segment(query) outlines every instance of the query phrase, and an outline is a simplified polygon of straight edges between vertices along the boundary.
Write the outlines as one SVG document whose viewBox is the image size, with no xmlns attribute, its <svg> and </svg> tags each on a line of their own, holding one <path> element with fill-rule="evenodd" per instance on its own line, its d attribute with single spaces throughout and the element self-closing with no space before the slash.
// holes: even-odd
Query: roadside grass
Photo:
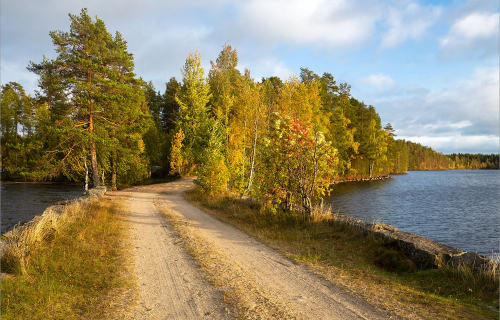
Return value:
<svg viewBox="0 0 500 320">
<path fill-rule="evenodd" d="M 117 217 L 117 207 L 101 201 L 88 204 L 69 205 L 63 215 L 46 215 L 37 224 L 22 231 L 18 230 L 9 238 L 2 237 L 2 247 L 1 268 L 2 272 L 1 289 L 1 309 L 2 319 L 78 319 L 85 318 L 92 319 L 107 318 L 113 314 L 113 306 L 117 305 L 111 296 L 118 296 L 131 289 L 134 284 L 126 277 L 128 266 L 125 255 L 124 234 L 125 230 L 123 220 Z"/>
<path fill-rule="evenodd" d="M 213 216 L 240 229 L 272 247 L 281 251 L 291 259 L 308 266 L 314 272 L 373 304 L 398 316 L 434 319 L 498 319 L 499 313 L 489 309 L 499 310 L 499 290 L 498 269 L 489 274 L 477 274 L 465 266 L 425 270 L 417 270 L 415 266 L 400 249 L 396 242 L 385 242 L 376 234 L 366 235 L 348 225 L 333 222 L 329 218 L 330 213 L 316 212 L 309 216 L 266 209 L 256 202 L 251 202 L 228 196 L 211 198 L 195 190 L 184 193 L 187 199 Z"/>
</svg>

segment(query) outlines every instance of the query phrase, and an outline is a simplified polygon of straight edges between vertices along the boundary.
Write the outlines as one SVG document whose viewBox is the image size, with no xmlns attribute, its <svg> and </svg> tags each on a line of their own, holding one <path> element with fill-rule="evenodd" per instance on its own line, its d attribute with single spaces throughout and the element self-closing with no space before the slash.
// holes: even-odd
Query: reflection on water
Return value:
<svg viewBox="0 0 500 320">
<path fill-rule="evenodd" d="M 335 212 L 350 215 L 368 222 L 382 222 L 392 225 L 402 231 L 412 232 L 442 243 L 468 251 L 477 252 L 484 255 L 490 255 L 499 252 L 500 186 L 499 171 L 495 170 L 468 171 L 460 170 L 450 171 L 412 171 L 405 175 L 395 175 L 390 179 L 383 181 L 357 182 L 343 183 L 332 186 L 331 195 L 324 200 L 332 205 Z"/>
<path fill-rule="evenodd" d="M 36 215 L 40 215 L 47 207 L 55 204 L 59 201 L 77 198 L 83 194 L 83 187 L 76 185 L 44 184 L 18 183 L 1 183 L 1 232 L 3 234 L 7 230 L 11 228 L 19 222 L 24 223 L 30 220 Z"/>
</svg>

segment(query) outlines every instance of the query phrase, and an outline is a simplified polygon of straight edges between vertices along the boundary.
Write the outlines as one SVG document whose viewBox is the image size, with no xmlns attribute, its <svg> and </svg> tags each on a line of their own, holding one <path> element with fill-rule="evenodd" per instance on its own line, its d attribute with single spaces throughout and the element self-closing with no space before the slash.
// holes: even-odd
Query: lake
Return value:
<svg viewBox="0 0 500 320">
<path fill-rule="evenodd" d="M 392 225 L 400 230 L 417 234 L 456 248 L 489 256 L 493 253 L 499 253 L 500 239 L 499 235 L 500 223 L 500 176 L 498 170 L 450 170 L 448 171 L 412 171 L 404 175 L 393 175 L 391 179 L 380 181 L 354 182 L 342 183 L 332 186 L 331 196 L 325 198 L 325 202 L 333 205 L 333 211 L 354 217 L 369 222 L 381 222 Z"/>
<path fill-rule="evenodd" d="M 392 225 L 402 231 L 411 232 L 460 249 L 490 256 L 492 252 L 499 253 L 500 197 L 500 178 L 498 170 L 452 170 L 448 171 L 411 171 L 406 175 L 395 175 L 390 179 L 381 181 L 351 182 L 334 185 L 330 196 L 324 202 L 332 204 L 334 211 L 355 217 L 368 222 L 381 222 Z M 59 201 L 79 197 L 83 192 L 83 186 L 46 184 L 7 184 L 1 183 L 1 233 L 13 226 L 19 221 L 24 222 L 28 221 L 38 214 L 42 214 L 45 208 Z"/>
<path fill-rule="evenodd" d="M 55 204 L 59 201 L 77 198 L 83 194 L 84 190 L 82 185 L 45 184 L 22 183 L 1 183 L 1 234 L 14 226 L 19 222 L 24 223 L 30 220 L 36 215 L 41 215 L 47 207 Z"/>
</svg>

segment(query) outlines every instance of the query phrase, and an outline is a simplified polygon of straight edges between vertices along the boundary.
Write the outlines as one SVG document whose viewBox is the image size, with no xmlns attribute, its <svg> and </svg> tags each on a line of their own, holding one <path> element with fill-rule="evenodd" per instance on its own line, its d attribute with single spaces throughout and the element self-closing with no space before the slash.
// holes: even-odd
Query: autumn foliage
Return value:
<svg viewBox="0 0 500 320">
<path fill-rule="evenodd" d="M 307 212 L 311 212 L 313 198 L 321 198 L 334 179 L 334 170 L 337 159 L 336 150 L 329 141 L 325 139 L 324 133 L 314 128 L 313 124 L 288 115 L 283 116 L 275 112 L 273 129 L 264 142 L 262 171 L 273 174 L 260 175 L 260 182 L 264 197 L 276 200 L 289 210 L 293 209 L 295 205 L 299 205 Z"/>
<path fill-rule="evenodd" d="M 107 30 L 104 22 L 96 17 L 95 22 L 84 8 L 79 15 L 70 15 L 70 32 L 54 31 L 50 33 L 58 56 L 55 60 L 45 58 L 39 63 L 30 63 L 28 69 L 40 78 L 37 97 L 28 96 L 20 84 L 11 82 L 1 87 L 1 159 L 3 180 L 58 180 L 84 181 L 90 173 L 94 185 L 105 184 L 124 186 L 141 183 L 145 178 L 160 178 L 170 174 L 195 174 L 201 189 L 213 196 L 227 192 L 268 200 L 289 210 L 297 208 L 309 213 L 314 200 L 322 197 L 335 180 L 372 177 L 411 170 L 482 168 L 498 168 L 498 156 L 454 155 L 449 157 L 410 141 L 396 140 L 393 125 L 382 126 L 380 117 L 374 107 L 354 98 L 347 83 L 337 83 L 330 73 L 317 74 L 306 68 L 300 68 L 300 74 L 284 79 L 274 76 L 255 80 L 248 69 L 238 70 L 238 51 L 226 42 L 215 62 L 210 60 L 210 69 L 207 73 L 202 66 L 201 54 L 196 51 L 188 54 L 181 69 L 182 79 L 169 78 L 163 96 L 154 87 L 151 81 L 147 83 L 134 73 L 133 55 L 127 51 L 127 43 L 118 31 L 113 37 Z"/>
<path fill-rule="evenodd" d="M 175 174 L 176 173 L 180 175 L 181 171 L 182 173 L 184 162 L 185 164 L 184 158 L 182 155 L 182 141 L 184 140 L 185 136 L 182 130 L 182 128 L 179 129 L 179 130 L 174 136 L 172 143 L 170 159 L 171 174 Z"/>
</svg>

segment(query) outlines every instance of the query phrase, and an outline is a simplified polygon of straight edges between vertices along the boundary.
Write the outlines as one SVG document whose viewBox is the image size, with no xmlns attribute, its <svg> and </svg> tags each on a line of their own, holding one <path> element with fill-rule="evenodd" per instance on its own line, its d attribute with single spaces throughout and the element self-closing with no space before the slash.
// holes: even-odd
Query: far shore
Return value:
<svg viewBox="0 0 500 320">
<path fill-rule="evenodd" d="M 2 179 L 1 183 L 10 184 L 45 184 L 64 185 L 81 185 L 83 188 L 83 183 L 79 182 L 68 182 L 48 181 L 3 181 Z"/>
</svg>

